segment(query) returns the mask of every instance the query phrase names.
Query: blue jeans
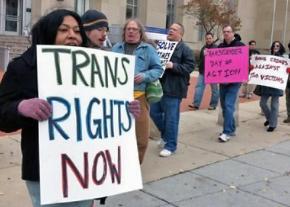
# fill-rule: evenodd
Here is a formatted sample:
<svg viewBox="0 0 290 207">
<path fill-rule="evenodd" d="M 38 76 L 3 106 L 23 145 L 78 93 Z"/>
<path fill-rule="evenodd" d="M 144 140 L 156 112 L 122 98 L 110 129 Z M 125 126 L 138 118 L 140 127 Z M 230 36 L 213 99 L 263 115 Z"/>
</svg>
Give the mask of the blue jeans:
<svg viewBox="0 0 290 207">
<path fill-rule="evenodd" d="M 277 127 L 278 114 L 279 110 L 279 96 L 276 96 L 262 95 L 260 101 L 260 106 L 263 112 L 264 113 L 267 120 L 268 122 L 269 120 L 269 126 L 272 127 Z M 267 102 L 270 97 L 271 97 L 271 101 L 270 108 L 269 107 L 267 103 Z"/>
<path fill-rule="evenodd" d="M 240 83 L 231 83 L 229 84 L 220 84 L 220 100 L 222 111 L 224 121 L 223 126 L 223 133 L 229 135 L 234 134 L 236 129 L 234 116 L 235 108 L 235 103 L 238 96 L 239 89 L 241 85 Z"/>
<path fill-rule="evenodd" d="M 177 147 L 177 141 L 179 124 L 180 114 L 180 107 L 181 99 L 164 95 L 161 100 L 160 102 L 155 103 L 151 104 L 150 109 L 150 115 L 157 128 L 158 128 L 161 134 L 161 138 L 164 140 L 165 144 L 164 149 L 166 149 L 172 152 L 175 152 Z"/>
<path fill-rule="evenodd" d="M 206 85 L 204 81 L 204 75 L 200 73 L 197 79 L 197 83 L 195 87 L 195 94 L 194 98 L 193 105 L 197 107 L 200 107 L 200 103 L 201 103 L 203 96 Z M 211 90 L 211 97 L 210 104 L 208 104 L 212 107 L 216 107 L 218 103 L 219 95 L 218 84 L 210 84 Z"/>
<path fill-rule="evenodd" d="M 40 203 L 40 186 L 39 182 L 30 181 L 26 181 L 26 185 L 32 201 L 33 207 L 91 207 L 92 203 L 92 200 L 79 201 L 75 202 L 60 203 L 56 204 L 42 205 Z"/>
</svg>

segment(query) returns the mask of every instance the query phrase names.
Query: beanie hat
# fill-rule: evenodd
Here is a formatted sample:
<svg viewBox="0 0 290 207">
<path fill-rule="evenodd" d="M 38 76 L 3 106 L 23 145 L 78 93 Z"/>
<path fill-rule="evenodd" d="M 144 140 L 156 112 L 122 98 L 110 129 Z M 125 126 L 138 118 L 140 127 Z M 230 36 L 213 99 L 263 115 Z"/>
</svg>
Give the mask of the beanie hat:
<svg viewBox="0 0 290 207">
<path fill-rule="evenodd" d="M 91 31 L 89 30 L 97 29 L 102 27 L 106 27 L 109 30 L 107 17 L 102 12 L 95 10 L 87 10 L 83 15 L 81 19 L 82 19 L 83 26 L 86 31 Z"/>
</svg>

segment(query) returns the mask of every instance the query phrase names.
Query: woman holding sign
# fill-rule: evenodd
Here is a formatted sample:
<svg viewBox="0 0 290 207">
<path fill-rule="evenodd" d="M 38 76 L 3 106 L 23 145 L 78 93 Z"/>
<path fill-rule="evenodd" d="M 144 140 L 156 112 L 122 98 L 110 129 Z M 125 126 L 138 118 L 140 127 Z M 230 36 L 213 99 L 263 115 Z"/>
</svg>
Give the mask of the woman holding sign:
<svg viewBox="0 0 290 207">
<path fill-rule="evenodd" d="M 47 101 L 38 98 L 37 77 L 36 48 L 36 44 L 57 45 L 86 46 L 86 37 L 82 26 L 80 17 L 74 12 L 66 10 L 56 10 L 41 18 L 32 29 L 32 46 L 20 56 L 9 63 L 7 71 L 4 76 L 0 86 L 0 129 L 6 132 L 12 132 L 21 129 L 21 145 L 23 157 L 22 160 L 22 177 L 25 181 L 34 207 L 45 206 L 61 207 L 64 206 L 76 207 L 80 206 L 87 207 L 91 206 L 91 201 L 87 201 L 71 202 L 63 204 L 47 205 L 40 205 L 40 198 L 39 173 L 38 131 L 38 121 L 43 121 L 48 119 L 52 114 L 52 108 Z"/>
<path fill-rule="evenodd" d="M 52 106 L 45 100 L 38 98 L 37 71 L 36 45 L 40 44 L 47 45 L 85 46 L 87 46 L 87 42 L 85 32 L 81 23 L 81 20 L 78 14 L 72 11 L 63 10 L 56 10 L 41 18 L 32 28 L 32 46 L 20 56 L 9 63 L 7 71 L 4 76 L 0 86 L 0 130 L 7 132 L 12 132 L 21 129 L 21 147 L 23 156 L 22 159 L 22 177 L 25 181 L 34 207 L 46 206 L 49 207 L 89 207 L 93 201 L 89 200 L 48 205 L 41 205 L 40 202 L 39 166 L 38 121 L 43 121 L 52 116 Z M 137 116 L 140 111 L 139 103 L 129 105 L 129 111 Z"/>
<path fill-rule="evenodd" d="M 261 93 L 260 106 L 264 114 L 265 114 L 266 120 L 264 123 L 265 128 L 266 127 L 268 126 L 267 131 L 269 132 L 273 132 L 277 126 L 278 115 L 279 109 L 279 97 L 284 95 L 282 90 L 266 86 L 261 86 Z M 279 41 L 275 41 L 272 43 L 271 50 L 271 55 L 283 57 L 284 53 L 285 53 L 285 49 L 281 42 Z M 267 103 L 269 98 L 270 100 L 270 108 Z"/>
</svg>

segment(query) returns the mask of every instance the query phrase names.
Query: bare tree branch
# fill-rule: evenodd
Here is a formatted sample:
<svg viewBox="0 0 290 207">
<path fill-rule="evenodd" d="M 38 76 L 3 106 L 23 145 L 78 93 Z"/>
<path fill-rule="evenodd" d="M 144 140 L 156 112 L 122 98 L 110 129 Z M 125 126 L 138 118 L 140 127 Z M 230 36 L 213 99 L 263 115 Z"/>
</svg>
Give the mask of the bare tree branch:
<svg viewBox="0 0 290 207">
<path fill-rule="evenodd" d="M 202 26 L 205 32 L 210 32 L 216 35 L 217 39 L 219 39 L 221 32 L 222 26 L 228 24 L 232 26 L 235 31 L 240 30 L 241 24 L 241 19 L 237 16 L 235 7 L 230 1 L 226 0 L 189 0 L 186 4 L 182 6 L 186 15 L 192 16 L 197 19 L 196 24 Z"/>
</svg>

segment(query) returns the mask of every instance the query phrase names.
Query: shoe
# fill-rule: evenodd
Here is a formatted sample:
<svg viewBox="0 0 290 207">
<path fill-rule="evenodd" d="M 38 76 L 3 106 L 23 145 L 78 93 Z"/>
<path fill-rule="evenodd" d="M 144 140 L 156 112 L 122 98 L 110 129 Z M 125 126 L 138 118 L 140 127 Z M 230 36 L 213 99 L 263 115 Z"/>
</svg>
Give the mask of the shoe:
<svg viewBox="0 0 290 207">
<path fill-rule="evenodd" d="M 193 105 L 189 105 L 187 106 L 191 108 L 191 110 L 198 110 L 200 108 L 198 107 Z"/>
<path fill-rule="evenodd" d="M 283 119 L 283 123 L 290 123 L 290 117 L 287 117 L 284 121 Z"/>
<path fill-rule="evenodd" d="M 161 137 L 159 142 L 158 140 L 158 145 L 160 149 L 163 149 L 166 143 Z"/>
<path fill-rule="evenodd" d="M 220 142 L 225 142 L 229 141 L 231 137 L 226 134 L 222 133 L 218 138 Z"/>
<path fill-rule="evenodd" d="M 231 137 L 235 137 L 236 135 L 236 133 L 234 132 L 230 132 L 232 133 L 228 133 L 227 136 Z M 223 134 L 224 133 L 219 133 L 219 136 Z"/>
<path fill-rule="evenodd" d="M 264 124 L 264 126 L 268 126 L 269 125 L 269 121 L 265 121 Z"/>
<path fill-rule="evenodd" d="M 229 132 L 228 136 L 233 137 L 237 136 L 236 135 L 236 133 L 234 132 L 230 133 Z"/>
<path fill-rule="evenodd" d="M 168 157 L 172 155 L 174 153 L 166 149 L 163 149 L 160 153 L 159 155 L 162 157 Z"/>
<path fill-rule="evenodd" d="M 215 110 L 216 108 L 217 107 L 210 106 L 209 105 L 208 110 Z"/>
<path fill-rule="evenodd" d="M 273 132 L 274 131 L 276 127 L 269 127 L 267 130 L 267 132 Z"/>
</svg>

